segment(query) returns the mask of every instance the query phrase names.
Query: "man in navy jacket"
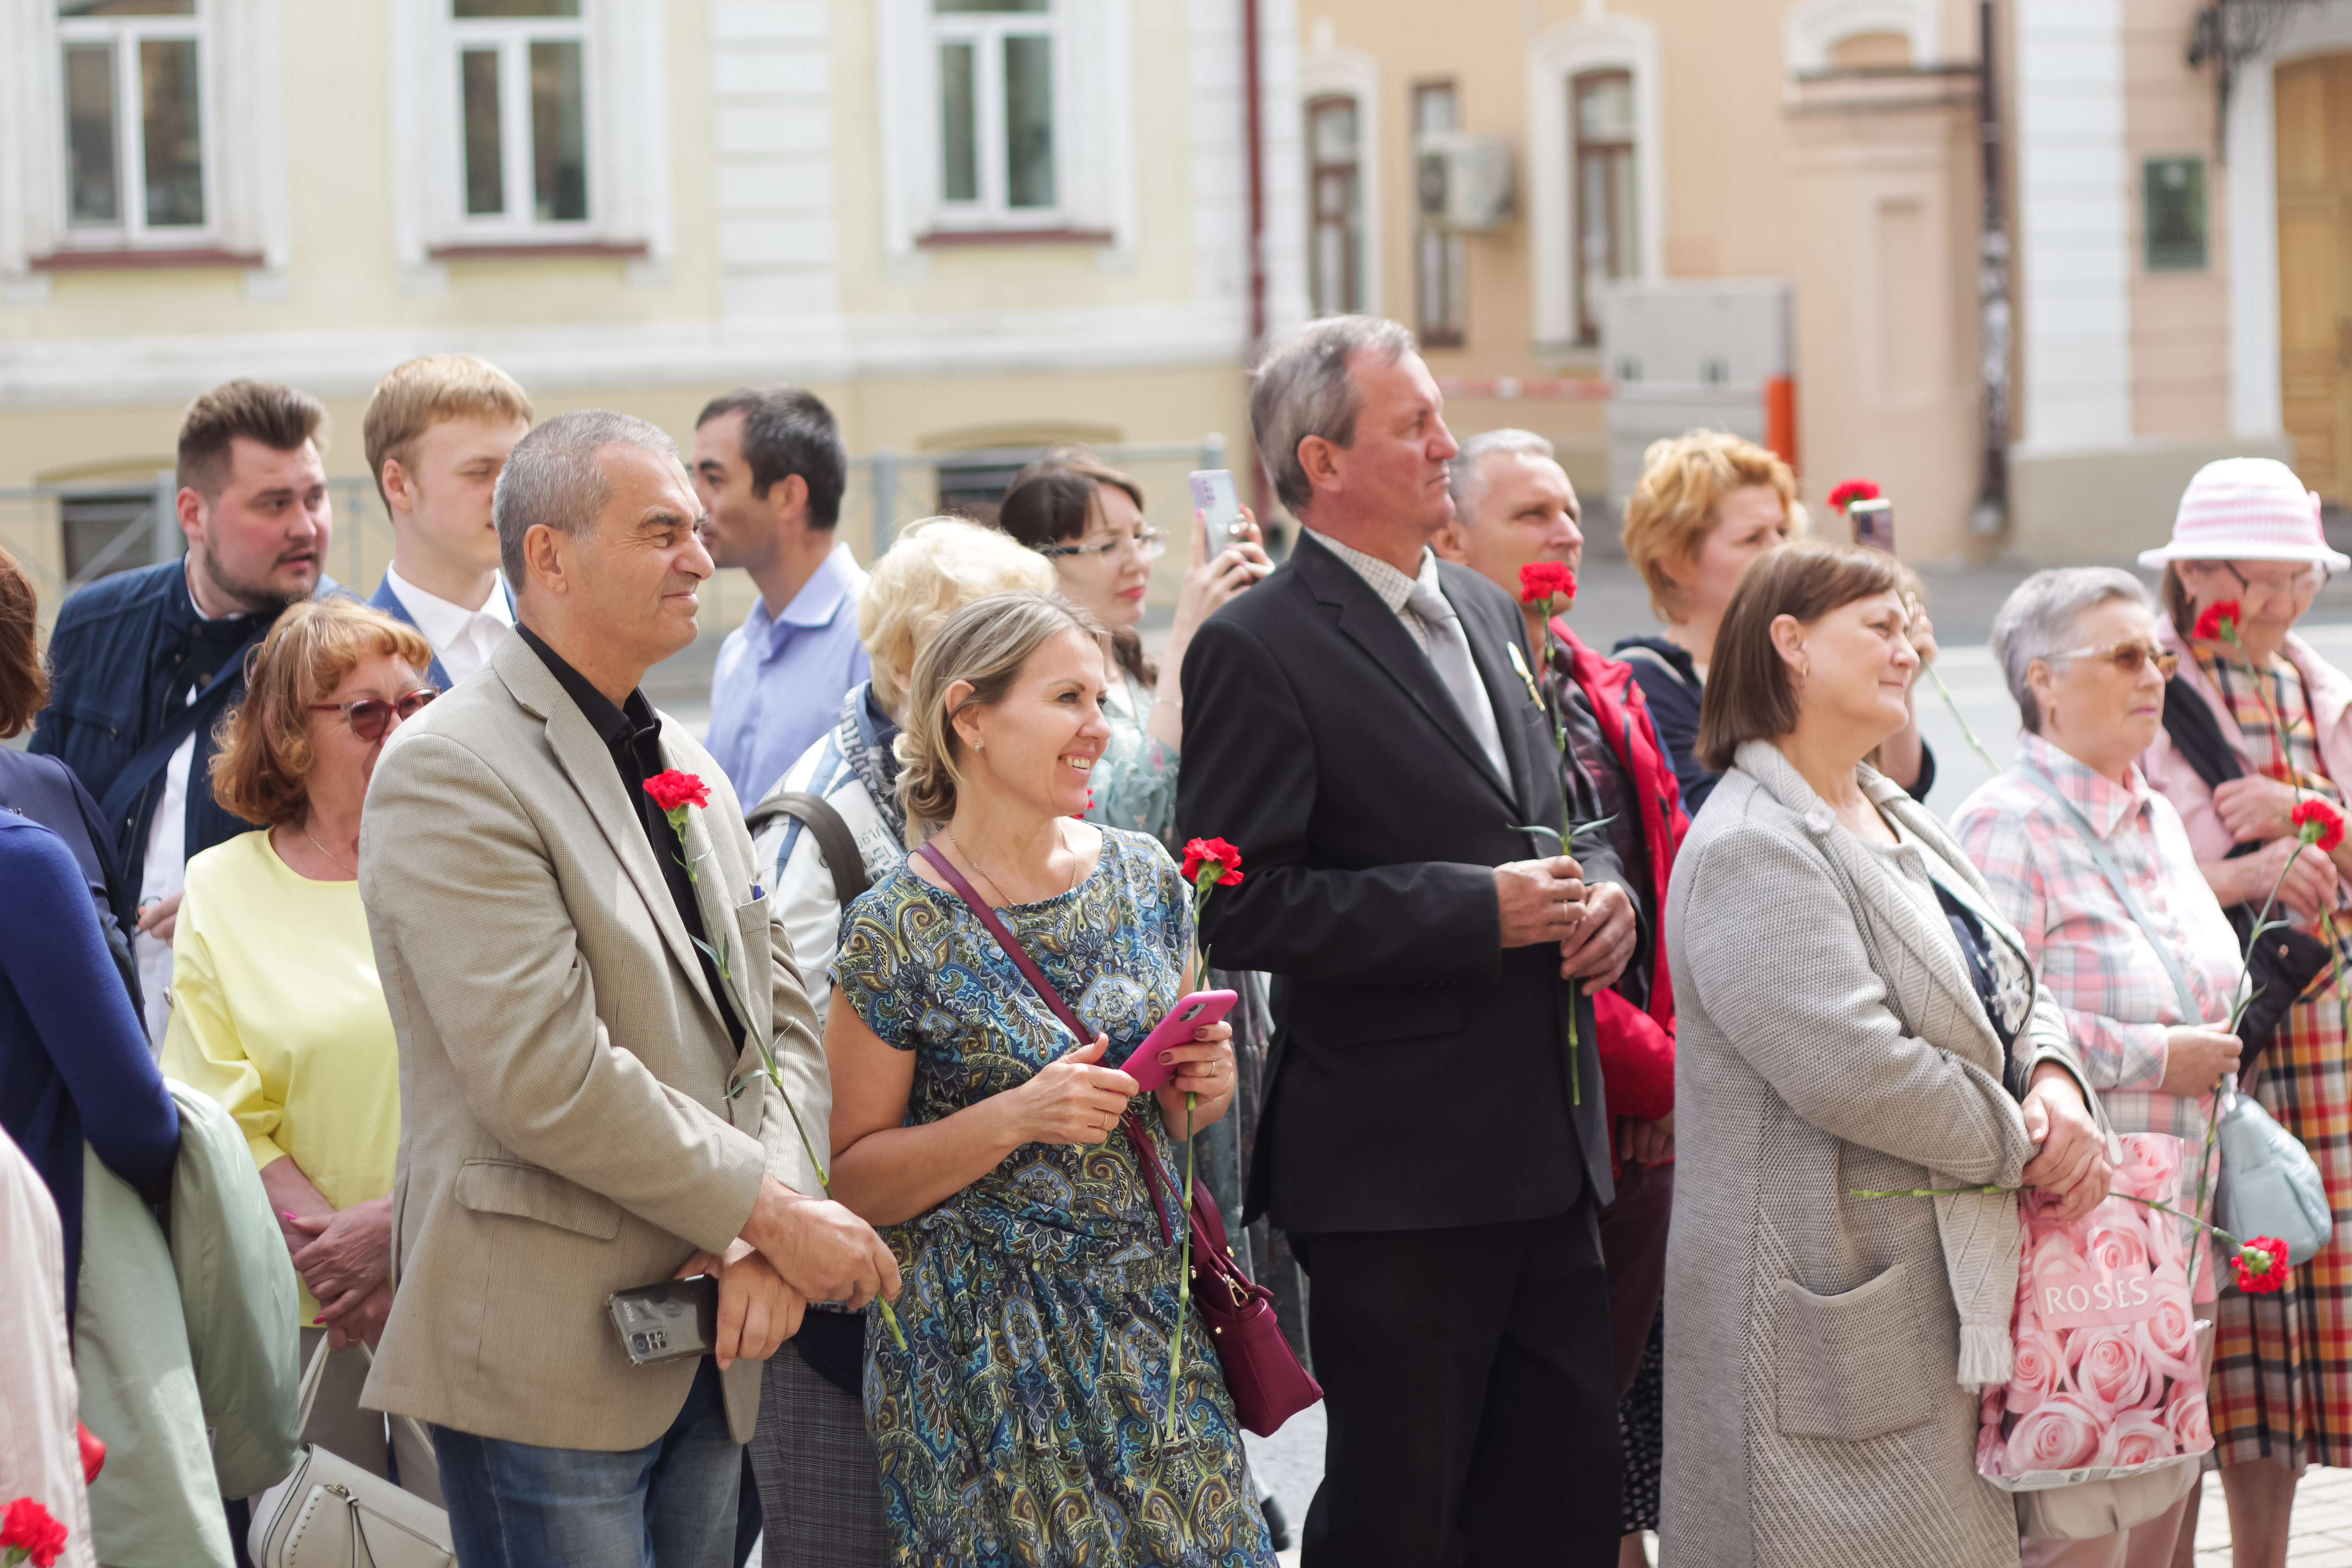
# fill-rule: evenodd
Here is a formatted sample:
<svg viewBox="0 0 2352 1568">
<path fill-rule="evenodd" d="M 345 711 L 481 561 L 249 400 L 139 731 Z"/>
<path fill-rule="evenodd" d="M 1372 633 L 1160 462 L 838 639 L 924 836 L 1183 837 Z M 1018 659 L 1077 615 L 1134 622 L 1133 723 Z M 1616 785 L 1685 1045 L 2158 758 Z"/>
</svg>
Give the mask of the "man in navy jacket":
<svg viewBox="0 0 2352 1568">
<path fill-rule="evenodd" d="M 184 559 L 109 577 L 73 595 L 60 613 L 49 646 L 54 681 L 29 749 L 65 761 L 96 801 L 122 868 L 120 919 L 139 931 L 134 942 L 151 1036 L 159 1036 L 168 1003 L 171 946 L 187 858 L 252 828 L 217 805 L 208 784 L 214 726 L 244 690 L 244 659 L 287 605 L 335 587 L 322 572 L 331 531 L 331 506 L 316 438 L 325 415 L 316 399 L 288 386 L 238 380 L 210 390 L 190 405 L 178 436 L 176 513 L 189 545 Z"/>
</svg>

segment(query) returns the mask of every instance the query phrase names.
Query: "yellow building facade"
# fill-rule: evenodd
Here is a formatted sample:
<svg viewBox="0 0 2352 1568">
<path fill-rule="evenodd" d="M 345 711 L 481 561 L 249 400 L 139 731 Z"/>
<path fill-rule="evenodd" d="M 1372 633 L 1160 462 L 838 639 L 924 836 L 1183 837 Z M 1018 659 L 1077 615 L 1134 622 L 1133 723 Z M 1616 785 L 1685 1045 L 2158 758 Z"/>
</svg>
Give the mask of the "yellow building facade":
<svg viewBox="0 0 2352 1568">
<path fill-rule="evenodd" d="M 856 464 L 841 533 L 862 556 L 897 522 L 937 509 L 941 461 L 1076 440 L 1132 450 L 1159 522 L 1185 518 L 1183 473 L 1218 447 L 1246 464 L 1246 374 L 1253 319 L 1245 76 L 1283 112 L 1262 115 L 1264 327 L 1277 331 L 1302 316 L 1291 31 L 1269 5 L 1252 68 L 1239 5 L 1175 0 L 0 0 L 0 535 L 54 591 L 114 539 L 170 459 L 180 410 L 196 391 L 237 375 L 288 381 L 326 401 L 341 517 L 330 570 L 372 588 L 391 542 L 363 477 L 359 416 L 377 377 L 416 353 L 473 352 L 515 374 L 542 414 L 601 405 L 646 416 L 687 443 L 703 401 L 745 381 L 790 380 L 814 389 L 840 417 Z M 705 616 L 730 626 L 750 605 L 742 584 L 721 584 Z M 110 563 L 153 558 L 142 540 Z"/>
</svg>

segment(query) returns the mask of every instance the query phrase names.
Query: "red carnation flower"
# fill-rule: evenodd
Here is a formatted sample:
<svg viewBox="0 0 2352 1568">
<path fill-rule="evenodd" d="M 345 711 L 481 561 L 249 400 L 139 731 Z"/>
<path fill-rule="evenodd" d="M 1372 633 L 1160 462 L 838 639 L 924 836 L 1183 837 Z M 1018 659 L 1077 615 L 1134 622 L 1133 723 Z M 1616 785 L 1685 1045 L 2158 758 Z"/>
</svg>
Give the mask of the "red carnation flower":
<svg viewBox="0 0 2352 1568">
<path fill-rule="evenodd" d="M 1243 880 L 1241 852 L 1227 841 L 1219 838 L 1192 838 L 1185 847 L 1181 873 L 1187 882 L 1198 885 L 1204 868 L 1214 866 L 1223 868 L 1214 879 L 1218 885 L 1234 885 Z"/>
<path fill-rule="evenodd" d="M 709 803 L 709 788 L 698 776 L 672 769 L 666 771 L 645 781 L 644 787 L 664 812 L 675 817 L 688 805 L 707 806 Z"/>
<path fill-rule="evenodd" d="M 10 1549 L 12 1562 L 28 1560 L 37 1568 L 51 1568 L 68 1541 L 67 1528 L 52 1517 L 44 1505 L 31 1497 L 21 1497 L 9 1503 L 0 1525 L 0 1549 Z M 15 1557 L 16 1551 L 25 1553 L 25 1558 Z"/>
<path fill-rule="evenodd" d="M 1882 494 L 1881 489 L 1875 482 L 1864 479 L 1854 479 L 1842 482 L 1830 492 L 1827 504 L 1834 510 L 1843 514 L 1850 504 L 1856 500 L 1879 499 Z"/>
<path fill-rule="evenodd" d="M 2259 1237 L 2241 1245 L 2231 1259 L 2240 1288 L 2249 1295 L 2275 1292 L 2286 1283 L 2290 1267 L 2286 1243 L 2274 1237 Z"/>
<path fill-rule="evenodd" d="M 2304 842 L 2313 846 L 2324 853 L 2331 852 L 2345 837 L 2345 821 L 2340 811 L 2324 800 L 2314 798 L 2298 803 L 2290 813 L 2290 821 Z"/>
<path fill-rule="evenodd" d="M 1563 562 L 1538 561 L 1522 565 L 1519 574 L 1521 601 L 1528 605 L 1549 604 L 1554 597 L 1565 597 L 1572 601 L 1576 593 L 1576 580 L 1573 573 Z"/>
<path fill-rule="evenodd" d="M 2236 641 L 2242 617 L 2242 602 L 2232 599 L 2217 602 L 2206 607 L 2197 619 L 2192 629 L 2192 638 L 2201 641 Z"/>
</svg>

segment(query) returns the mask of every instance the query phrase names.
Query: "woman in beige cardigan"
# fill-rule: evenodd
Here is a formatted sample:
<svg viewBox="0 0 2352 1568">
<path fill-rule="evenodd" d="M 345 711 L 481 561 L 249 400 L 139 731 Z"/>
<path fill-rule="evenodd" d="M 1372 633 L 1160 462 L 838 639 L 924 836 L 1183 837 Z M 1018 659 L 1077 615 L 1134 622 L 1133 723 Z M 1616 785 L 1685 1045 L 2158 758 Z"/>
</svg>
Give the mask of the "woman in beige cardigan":
<svg viewBox="0 0 2352 1568">
<path fill-rule="evenodd" d="M 1862 759 L 1905 721 L 1907 688 L 1917 668 L 1894 561 L 1843 547 L 1802 544 L 1759 560 L 1740 584 L 1719 632 L 1698 735 L 1705 761 L 1729 770 L 1697 818 L 1674 872 L 1664 925 L 1678 988 L 1678 1176 L 1668 1260 L 1664 1558 L 1680 1568 L 1723 1564 L 2014 1568 L 2019 1557 L 2012 1503 L 1974 1474 L 1979 1386 L 2008 1380 L 2020 1228 L 2011 1194 L 1864 1199 L 1853 1190 L 2030 1184 L 2059 1196 L 2069 1217 L 2104 1199 L 2112 1157 L 2058 1014 L 1962 853 L 1934 817 Z"/>
</svg>

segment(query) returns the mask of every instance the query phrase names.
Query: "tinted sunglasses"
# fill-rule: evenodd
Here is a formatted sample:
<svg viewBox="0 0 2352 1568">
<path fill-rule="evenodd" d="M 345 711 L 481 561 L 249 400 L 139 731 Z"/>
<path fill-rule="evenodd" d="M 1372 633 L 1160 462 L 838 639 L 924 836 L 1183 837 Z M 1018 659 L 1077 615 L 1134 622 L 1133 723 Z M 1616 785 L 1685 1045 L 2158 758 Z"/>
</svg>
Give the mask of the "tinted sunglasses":
<svg viewBox="0 0 2352 1568">
<path fill-rule="evenodd" d="M 309 705 L 312 711 L 340 711 L 357 738 L 370 742 L 382 739 L 392 726 L 395 714 L 402 722 L 413 718 L 440 694 L 438 689 L 427 685 L 415 689 L 392 701 L 372 697 L 341 704 L 315 703 Z"/>
<path fill-rule="evenodd" d="M 2044 656 L 2049 661 L 2092 657 L 2108 661 L 2120 673 L 2127 677 L 2136 676 L 2152 660 L 2162 677 L 2168 679 L 2175 674 L 2179 659 L 2179 654 L 2163 650 L 2149 643 L 2128 639 L 2111 644 L 2079 647 Z"/>
</svg>

